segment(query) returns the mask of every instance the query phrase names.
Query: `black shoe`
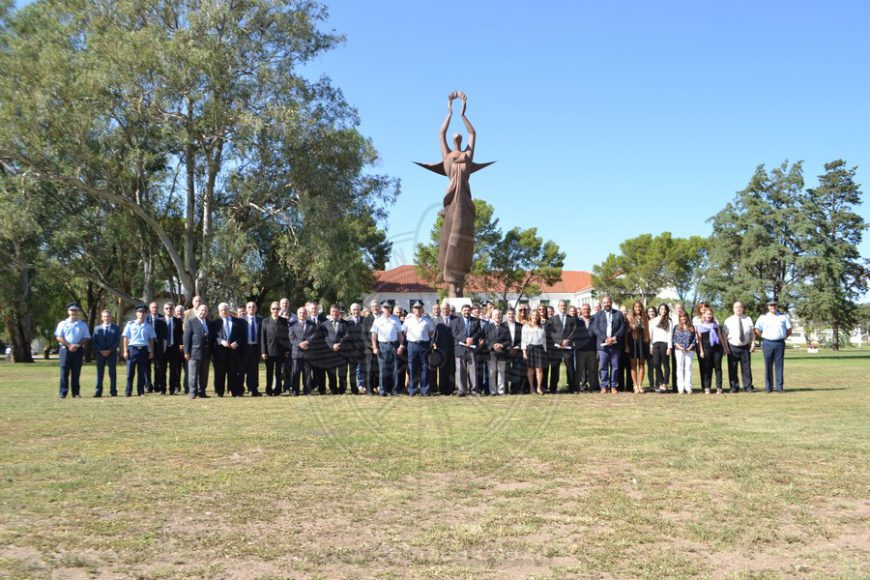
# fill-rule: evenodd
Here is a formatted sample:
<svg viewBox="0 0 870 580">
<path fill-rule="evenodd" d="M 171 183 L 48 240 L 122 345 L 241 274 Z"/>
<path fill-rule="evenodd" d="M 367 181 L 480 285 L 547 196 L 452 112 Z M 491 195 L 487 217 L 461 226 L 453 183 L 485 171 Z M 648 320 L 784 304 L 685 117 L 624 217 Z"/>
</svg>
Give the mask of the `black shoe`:
<svg viewBox="0 0 870 580">
<path fill-rule="evenodd" d="M 251 396 L 254 397 L 261 397 L 262 395 L 261 393 L 257 391 L 253 391 L 252 393 L 251 391 Z"/>
<path fill-rule="evenodd" d="M 209 398 L 211 397 L 206 394 L 200 394 L 196 396 L 199 398 Z"/>
<path fill-rule="evenodd" d="M 729 392 L 733 394 L 739 393 L 739 389 L 735 388 L 731 388 Z"/>
<path fill-rule="evenodd" d="M 102 396 L 101 394 L 97 393 L 93 395 L 93 398 L 101 398 Z"/>
</svg>

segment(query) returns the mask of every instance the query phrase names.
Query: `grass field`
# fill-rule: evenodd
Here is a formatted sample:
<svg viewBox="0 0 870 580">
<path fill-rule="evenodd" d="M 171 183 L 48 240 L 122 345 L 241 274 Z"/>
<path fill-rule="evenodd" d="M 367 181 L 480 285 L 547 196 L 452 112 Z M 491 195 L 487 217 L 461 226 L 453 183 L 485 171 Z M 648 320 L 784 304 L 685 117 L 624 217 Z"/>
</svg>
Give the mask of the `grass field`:
<svg viewBox="0 0 870 580">
<path fill-rule="evenodd" d="M 92 399 L 94 368 L 85 367 L 82 399 L 58 400 L 56 362 L 0 366 L 0 576 L 80 578 L 486 577 L 497 578 L 625 577 L 854 578 L 870 576 L 870 499 L 868 495 L 870 352 L 839 355 L 787 355 L 785 394 L 600 396 L 596 394 L 504 397 L 494 399 L 331 397 L 190 400 L 176 397 Z M 756 384 L 764 385 L 760 358 L 755 355 Z"/>
</svg>

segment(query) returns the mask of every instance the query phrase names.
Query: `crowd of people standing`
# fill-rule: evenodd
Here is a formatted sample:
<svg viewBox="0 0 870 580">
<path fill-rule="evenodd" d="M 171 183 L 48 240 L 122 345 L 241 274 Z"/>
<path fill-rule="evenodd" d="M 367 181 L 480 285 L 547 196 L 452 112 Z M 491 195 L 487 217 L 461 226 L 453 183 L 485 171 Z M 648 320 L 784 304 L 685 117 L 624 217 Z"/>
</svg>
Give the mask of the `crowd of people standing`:
<svg viewBox="0 0 870 580">
<path fill-rule="evenodd" d="M 704 393 L 724 393 L 722 363 L 727 360 L 729 392 L 754 391 L 750 359 L 760 339 L 765 365 L 765 391 L 783 392 L 783 355 L 792 324 L 772 300 L 766 313 L 753 322 L 740 302 L 733 303 L 733 313 L 720 322 L 710 304 L 699 303 L 691 316 L 680 304 L 645 307 L 642 302 L 616 309 L 610 296 L 578 308 L 562 301 L 556 306 L 523 304 L 503 312 L 491 303 L 462 305 L 458 312 L 447 300 L 425 313 L 422 302 L 414 302 L 409 313 L 387 301 L 372 301 L 367 309 L 353 303 L 346 313 L 336 304 L 323 314 L 315 301 L 291 311 L 288 299 L 271 303 L 267 317 L 261 317 L 254 302 L 233 309 L 226 302 L 218 305 L 216 318 L 197 295 L 190 309 L 168 302 L 160 313 L 157 302 L 136 307 L 136 317 L 120 329 L 108 310 L 101 312 L 101 323 L 90 329 L 79 317 L 79 304 L 68 304 L 68 318 L 59 323 L 54 334 L 60 345 L 60 397 L 80 397 L 80 374 L 85 346 L 92 341 L 97 373 L 94 397 L 102 397 L 107 373 L 110 397 L 118 394 L 116 369 L 119 355 L 126 361 L 126 395 L 150 393 L 186 394 L 192 398 L 209 397 L 209 374 L 213 377 L 212 392 L 220 397 L 328 394 L 372 394 L 394 396 L 539 394 L 557 393 L 564 365 L 565 391 L 575 393 L 586 391 L 615 394 L 620 391 L 692 393 L 692 365 L 697 356 Z M 265 389 L 260 391 L 260 364 L 265 365 Z"/>
</svg>

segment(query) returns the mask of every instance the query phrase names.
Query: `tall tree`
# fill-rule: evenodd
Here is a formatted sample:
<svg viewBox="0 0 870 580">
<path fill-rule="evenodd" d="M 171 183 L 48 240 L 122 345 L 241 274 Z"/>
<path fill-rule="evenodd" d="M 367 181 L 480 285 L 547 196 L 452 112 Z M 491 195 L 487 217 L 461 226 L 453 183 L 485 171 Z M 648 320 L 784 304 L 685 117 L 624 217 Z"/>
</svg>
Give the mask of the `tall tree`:
<svg viewBox="0 0 870 580">
<path fill-rule="evenodd" d="M 697 304 L 702 294 L 700 290 L 702 281 L 706 279 L 709 271 L 708 244 L 708 239 L 700 236 L 692 236 L 688 238 L 673 238 L 670 252 L 664 256 L 665 274 L 669 286 L 673 287 L 679 301 L 688 304 Z"/>
<path fill-rule="evenodd" d="M 665 232 L 655 237 L 650 234 L 645 234 L 623 241 L 620 245 L 620 255 L 611 254 L 600 264 L 596 264 L 593 268 L 592 282 L 598 294 L 610 294 L 615 301 L 623 303 L 633 299 L 639 299 L 646 305 L 657 296 L 672 282 L 674 268 L 669 266 L 667 258 L 674 255 L 674 240 L 669 232 Z"/>
<path fill-rule="evenodd" d="M 819 187 L 808 189 L 801 213 L 807 220 L 811 228 L 804 244 L 805 255 L 801 259 L 801 266 L 808 275 L 802 290 L 797 312 L 802 319 L 831 326 L 833 330 L 832 350 L 839 350 L 841 329 L 850 330 L 858 321 L 856 300 L 868 289 L 868 269 L 862 261 L 858 247 L 868 226 L 854 208 L 862 203 L 860 187 L 855 181 L 856 168 L 847 169 L 845 160 L 838 160 L 825 164 L 826 173 L 819 177 Z"/>
<path fill-rule="evenodd" d="M 232 2 L 105 0 L 38 0 L 2 19 L 0 34 L 0 161 L 8 172 L 62 188 L 66 195 L 81 194 L 128 212 L 138 226 L 131 240 L 142 265 L 142 295 L 147 296 L 159 281 L 159 262 L 165 259 L 174 274 L 168 285 L 210 296 L 209 283 L 227 272 L 227 264 L 282 264 L 286 275 L 273 285 L 293 284 L 300 288 L 340 288 L 344 280 L 334 263 L 310 258 L 329 255 L 346 259 L 358 270 L 382 262 L 389 245 L 378 225 L 399 189 L 395 181 L 367 172 L 378 158 L 370 142 L 357 133 L 358 116 L 326 78 L 312 82 L 299 75 L 299 67 L 343 40 L 317 28 L 327 15 L 325 7 L 313 1 L 271 0 Z M 279 235 L 257 239 L 258 262 L 248 249 L 227 242 L 226 234 L 253 238 L 269 223 L 279 230 Z M 347 233 L 340 237 L 334 230 L 344 227 Z M 304 227 L 313 237 L 299 237 Z M 272 241 L 280 246 L 262 248 Z"/>
<path fill-rule="evenodd" d="M 565 256 L 556 243 L 549 240 L 545 242 L 537 233 L 537 228 L 524 229 L 516 227 L 506 232 L 502 240 L 495 247 L 491 256 L 489 273 L 484 277 L 487 288 L 497 288 L 503 304 L 515 307 L 524 296 L 534 296 L 540 294 L 542 284 L 554 284 L 561 279 Z M 514 305 L 508 305 L 508 294 L 517 294 Z"/>
<path fill-rule="evenodd" d="M 748 310 L 760 311 L 768 299 L 777 299 L 786 310 L 797 299 L 804 274 L 800 258 L 804 251 L 803 247 L 810 225 L 805 214 L 801 210 L 805 196 L 801 162 L 790 164 L 786 162 L 768 172 L 763 165 L 758 166 L 747 187 L 738 193 L 733 201 L 711 218 L 713 230 L 709 243 L 709 273 L 701 285 L 701 290 L 714 301 L 724 304 L 739 300 L 745 303 Z"/>
</svg>

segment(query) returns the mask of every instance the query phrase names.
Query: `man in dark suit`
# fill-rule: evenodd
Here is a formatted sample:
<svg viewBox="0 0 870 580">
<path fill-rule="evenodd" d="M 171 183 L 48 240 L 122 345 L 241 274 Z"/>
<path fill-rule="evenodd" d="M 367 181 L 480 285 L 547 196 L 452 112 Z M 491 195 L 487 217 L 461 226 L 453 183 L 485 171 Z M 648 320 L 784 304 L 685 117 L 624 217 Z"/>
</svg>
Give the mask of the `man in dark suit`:
<svg viewBox="0 0 870 580">
<path fill-rule="evenodd" d="M 181 371 L 183 360 L 183 319 L 175 317 L 175 305 L 171 302 L 167 302 L 164 306 L 164 317 L 161 321 L 165 329 L 165 340 L 162 345 L 158 346 L 159 359 L 157 366 L 159 378 L 162 369 L 165 393 L 165 376 L 167 368 L 169 372 L 169 394 L 172 395 L 181 392 Z M 158 332 L 158 342 L 160 336 Z"/>
<path fill-rule="evenodd" d="M 231 316 L 231 311 L 228 303 L 221 303 L 218 307 L 219 317 L 212 324 L 212 334 L 214 338 L 214 344 L 212 360 L 215 374 L 214 385 L 216 394 L 222 398 L 226 387 L 232 396 L 236 397 L 244 395 L 244 389 L 242 381 L 242 364 L 247 338 L 245 321 Z"/>
<path fill-rule="evenodd" d="M 243 356 L 242 373 L 244 378 L 244 382 L 251 396 L 256 397 L 262 396 L 259 390 L 259 364 L 261 352 L 260 348 L 263 319 L 257 315 L 257 306 L 255 302 L 249 301 L 246 305 L 246 316 L 245 320 L 246 328 L 246 342 Z"/>
<path fill-rule="evenodd" d="M 468 303 L 461 308 L 461 316 L 451 321 L 450 328 L 453 340 L 455 369 L 455 383 L 458 388 L 458 394 L 461 398 L 466 395 L 469 389 L 472 395 L 479 395 L 478 389 L 475 351 L 483 343 L 483 336 L 479 320 L 471 317 L 471 307 Z"/>
<path fill-rule="evenodd" d="M 625 319 L 619 310 L 612 308 L 612 299 L 608 294 L 601 299 L 602 309 L 596 316 L 593 323 L 593 332 L 596 338 L 598 352 L 600 383 L 601 394 L 609 390 L 611 394 L 617 394 L 619 370 L 619 360 L 622 350 L 626 327 Z"/>
<path fill-rule="evenodd" d="M 166 393 L 166 367 L 163 354 L 165 345 L 167 331 L 163 315 L 159 313 L 159 307 L 157 303 L 152 301 L 148 307 L 148 312 L 145 317 L 145 321 L 152 326 L 157 337 L 155 341 L 155 351 L 152 358 L 149 358 L 147 365 L 146 384 L 145 393 L 155 392 Z"/>
<path fill-rule="evenodd" d="M 491 312 L 491 319 L 484 329 L 485 343 L 483 350 L 487 352 L 487 356 L 489 395 L 507 395 L 507 374 L 508 354 L 512 341 L 509 329 L 502 321 L 500 310 L 494 308 Z"/>
<path fill-rule="evenodd" d="M 103 383 L 106 365 L 108 369 L 111 396 L 117 396 L 117 375 L 116 370 L 118 353 L 121 337 L 120 328 L 112 322 L 112 315 L 107 309 L 101 312 L 102 324 L 95 327 L 92 333 L 92 343 L 96 358 L 97 382 L 94 397 L 102 397 Z"/>
<path fill-rule="evenodd" d="M 510 394 L 518 394 L 522 393 L 523 387 L 523 378 L 527 375 L 523 360 L 521 347 L 522 337 L 522 324 L 516 321 L 516 317 L 514 309 L 509 308 L 506 312 L 505 321 L 503 324 L 507 330 L 509 341 L 506 348 L 506 357 L 507 363 L 506 372 L 510 387 Z"/>
<path fill-rule="evenodd" d="M 370 304 L 370 313 L 362 319 L 362 333 L 365 347 L 363 363 L 365 394 L 374 394 L 379 385 L 380 381 L 378 359 L 373 351 L 370 339 L 371 331 L 373 323 L 381 314 L 381 310 L 380 303 L 376 300 L 372 300 Z"/>
<path fill-rule="evenodd" d="M 325 362 L 332 357 L 328 355 L 324 333 L 322 331 L 316 332 L 312 338 L 307 357 L 308 362 L 311 375 L 311 386 L 312 390 L 317 390 L 320 394 L 325 394 L 326 385 Z M 320 311 L 320 305 L 314 301 L 307 301 L 306 306 L 308 314 L 308 320 L 316 325 L 319 325 L 326 320 L 325 314 Z"/>
<path fill-rule="evenodd" d="M 348 346 L 342 349 L 341 354 L 346 360 L 349 372 L 349 378 L 352 394 L 358 394 L 365 391 L 365 369 L 363 364 L 365 353 L 365 343 L 370 343 L 368 335 L 364 334 L 363 318 L 360 316 L 361 306 L 354 302 L 350 307 L 350 315 L 345 320 L 347 327 L 347 334 L 345 340 Z"/>
<path fill-rule="evenodd" d="M 347 389 L 348 362 L 344 355 L 344 350 L 351 351 L 351 346 L 349 342 L 347 323 L 341 318 L 341 312 L 339 306 L 334 304 L 330 306 L 329 319 L 319 324 L 325 341 L 326 349 L 323 357 L 323 367 L 325 371 L 331 394 L 345 394 Z"/>
<path fill-rule="evenodd" d="M 576 320 L 571 338 L 575 360 L 575 376 L 579 390 L 597 390 L 599 387 L 596 337 L 593 333 L 592 325 L 594 320 L 591 315 L 591 305 L 583 304 L 580 308 L 580 315 Z"/>
<path fill-rule="evenodd" d="M 207 305 L 201 304 L 196 309 L 196 316 L 189 318 L 184 326 L 183 344 L 184 348 L 184 357 L 187 362 L 188 372 L 188 387 L 191 399 L 208 397 L 206 393 L 213 339 L 208 317 L 209 311 Z"/>
<path fill-rule="evenodd" d="M 434 304 L 432 319 L 435 331 L 433 342 L 433 349 L 439 351 L 442 355 L 433 357 L 440 362 L 442 366 L 430 368 L 430 380 L 432 387 L 443 395 L 451 395 L 454 390 L 454 362 L 453 337 L 449 325 L 453 318 L 450 304 L 446 300 L 442 305 Z"/>
<path fill-rule="evenodd" d="M 553 335 L 553 344 L 561 349 L 555 348 L 550 371 L 550 392 L 554 394 L 557 390 L 559 374 L 559 363 L 563 362 L 566 368 L 567 382 L 567 389 L 569 393 L 575 392 L 577 388 L 573 348 L 571 337 L 576 323 L 576 318 L 568 314 L 568 304 L 564 299 L 558 302 L 558 312 L 550 319 Z"/>
<path fill-rule="evenodd" d="M 297 311 L 297 320 L 289 325 L 289 339 L 292 349 L 292 372 L 290 378 L 290 386 L 294 397 L 300 394 L 300 381 L 305 395 L 309 395 L 312 387 L 311 371 L 309 359 L 311 341 L 314 337 L 317 326 L 316 322 L 308 319 L 308 312 L 305 307 L 300 307 Z"/>
<path fill-rule="evenodd" d="M 260 344 L 259 351 L 266 364 L 266 388 L 265 392 L 267 396 L 276 396 L 280 395 L 285 384 L 283 378 L 285 372 L 281 369 L 288 368 L 286 375 L 291 376 L 289 357 L 290 348 L 289 333 L 289 315 L 285 317 L 280 316 L 281 308 L 278 302 L 273 302 L 270 307 L 270 317 L 262 320 L 262 328 L 260 332 Z M 289 388 L 290 379 L 288 379 L 286 384 Z"/>
</svg>

